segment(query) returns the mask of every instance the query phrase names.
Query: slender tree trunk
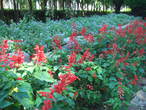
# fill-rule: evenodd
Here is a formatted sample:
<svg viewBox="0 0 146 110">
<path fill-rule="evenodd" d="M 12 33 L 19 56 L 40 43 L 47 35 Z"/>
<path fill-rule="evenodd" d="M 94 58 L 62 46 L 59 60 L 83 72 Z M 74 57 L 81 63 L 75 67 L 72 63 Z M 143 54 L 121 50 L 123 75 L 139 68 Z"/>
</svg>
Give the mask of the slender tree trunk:
<svg viewBox="0 0 146 110">
<path fill-rule="evenodd" d="M 43 0 L 41 3 L 41 6 L 42 10 L 46 10 L 47 8 L 47 0 Z"/>
<path fill-rule="evenodd" d="M 53 0 L 53 6 L 56 11 L 57 9 L 57 0 Z"/>
<path fill-rule="evenodd" d="M 4 18 L 4 14 L 3 10 L 4 10 L 3 4 L 3 0 L 0 0 L 0 18 L 3 19 Z"/>
<path fill-rule="evenodd" d="M 13 0 L 14 11 L 18 10 L 17 9 L 16 2 L 16 0 Z"/>
<path fill-rule="evenodd" d="M 0 0 L 0 9 L 3 10 L 3 0 Z"/>
<path fill-rule="evenodd" d="M 32 12 L 33 8 L 32 0 L 28 0 L 29 8 L 30 12 Z"/>
<path fill-rule="evenodd" d="M 67 0 L 66 3 L 67 8 L 71 8 L 71 6 L 72 0 Z"/>
<path fill-rule="evenodd" d="M 120 13 L 121 6 L 123 5 L 124 1 L 125 0 L 113 0 L 113 4 L 115 5 L 115 11 L 116 13 Z"/>
<path fill-rule="evenodd" d="M 60 0 L 59 3 L 59 9 L 64 10 L 64 3 L 65 1 L 64 0 Z"/>
</svg>

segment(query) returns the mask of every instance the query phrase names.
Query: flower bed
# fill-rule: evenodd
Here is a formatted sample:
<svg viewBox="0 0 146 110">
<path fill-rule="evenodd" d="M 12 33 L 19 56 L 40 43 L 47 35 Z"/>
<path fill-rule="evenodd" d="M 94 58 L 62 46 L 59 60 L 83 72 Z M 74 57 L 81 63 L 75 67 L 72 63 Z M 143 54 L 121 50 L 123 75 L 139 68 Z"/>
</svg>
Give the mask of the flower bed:
<svg viewBox="0 0 146 110">
<path fill-rule="evenodd" d="M 146 65 L 146 49 L 146 22 L 142 21 L 133 21 L 133 22 L 123 29 L 122 29 L 120 24 L 118 29 L 114 28 L 110 28 L 108 25 L 104 25 L 99 29 L 97 34 L 88 33 L 86 26 L 80 30 L 73 26 L 73 31 L 69 38 L 66 45 L 61 37 L 54 37 L 51 41 L 52 50 L 48 53 L 44 52 L 45 48 L 41 45 L 36 45 L 32 54 L 31 52 L 30 62 L 25 62 L 25 58 L 24 51 L 22 51 L 22 47 L 23 41 L 19 40 L 5 40 L 1 43 L 0 48 L 0 81 L 1 85 L 0 86 L 1 90 L 0 95 L 0 108 L 8 110 L 17 109 L 25 109 L 60 110 L 83 110 L 96 109 L 100 107 L 107 107 L 106 110 L 110 109 L 115 110 L 119 110 L 124 104 L 125 110 L 128 106 L 133 94 L 137 89 L 136 85 L 138 80 L 142 77 L 145 77 Z M 82 36 L 80 40 L 78 36 Z M 66 47 L 62 46 L 65 45 Z"/>
</svg>

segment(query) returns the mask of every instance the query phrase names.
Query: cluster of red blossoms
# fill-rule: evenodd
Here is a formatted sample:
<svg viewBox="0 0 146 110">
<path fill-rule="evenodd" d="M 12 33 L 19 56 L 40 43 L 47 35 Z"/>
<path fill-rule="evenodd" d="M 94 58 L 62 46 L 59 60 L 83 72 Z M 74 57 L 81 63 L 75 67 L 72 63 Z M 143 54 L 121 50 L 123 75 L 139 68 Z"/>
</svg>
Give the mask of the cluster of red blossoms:
<svg viewBox="0 0 146 110">
<path fill-rule="evenodd" d="M 53 41 L 59 49 L 63 49 L 62 48 L 61 42 L 58 36 L 54 37 Z"/>
<path fill-rule="evenodd" d="M 8 66 L 12 68 L 19 67 L 19 65 L 23 63 L 24 61 L 24 53 L 20 50 L 22 49 L 17 49 L 15 53 L 12 54 L 8 53 L 9 46 L 8 43 L 9 41 L 12 42 L 22 42 L 18 40 L 15 41 L 15 40 L 3 40 L 2 45 L 0 47 L 0 63 L 1 63 L 3 64 L 1 66 L 5 67 L 3 66 Z"/>
<path fill-rule="evenodd" d="M 65 90 L 68 85 L 72 83 L 79 78 L 72 73 L 68 72 L 69 73 L 62 75 L 64 74 L 60 74 L 59 77 L 60 80 L 57 85 L 54 85 L 50 90 L 52 91 L 48 92 L 40 92 L 38 93 L 45 97 L 51 99 L 49 100 L 45 100 L 44 102 L 44 106 L 43 104 L 42 110 L 50 110 L 52 107 L 52 99 L 55 100 L 54 96 L 52 95 L 56 92 L 60 94 L 62 94 L 63 90 Z"/>
<path fill-rule="evenodd" d="M 71 65 L 78 63 L 84 63 L 82 62 L 88 60 L 89 61 L 93 61 L 94 57 L 95 56 L 91 54 L 88 48 L 83 54 L 79 60 L 78 61 L 76 60 L 77 56 L 76 52 L 72 52 L 72 54 L 68 57 L 69 65 L 69 66 L 73 66 Z"/>
<path fill-rule="evenodd" d="M 33 59 L 37 62 L 35 63 L 39 63 L 44 62 L 44 63 L 48 61 L 47 60 L 44 52 L 44 46 L 35 45 L 37 46 L 34 48 L 34 49 L 36 53 L 33 55 Z"/>
</svg>

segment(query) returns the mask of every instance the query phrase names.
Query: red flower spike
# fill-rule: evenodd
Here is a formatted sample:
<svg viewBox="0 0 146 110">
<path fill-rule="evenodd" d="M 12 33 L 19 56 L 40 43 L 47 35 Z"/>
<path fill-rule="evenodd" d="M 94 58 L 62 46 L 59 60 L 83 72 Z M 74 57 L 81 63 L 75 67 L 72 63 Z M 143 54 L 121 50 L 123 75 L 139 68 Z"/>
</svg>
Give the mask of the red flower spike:
<svg viewBox="0 0 146 110">
<path fill-rule="evenodd" d="M 76 63 L 76 53 L 74 52 L 68 57 L 69 63 L 70 67 L 71 66 Z"/>
<path fill-rule="evenodd" d="M 61 42 L 62 41 L 60 41 L 58 36 L 57 36 L 55 37 L 54 37 L 53 41 L 59 49 L 62 49 Z"/>
<path fill-rule="evenodd" d="M 103 27 L 98 30 L 102 33 L 103 31 L 103 33 L 107 31 L 107 29 L 108 25 L 103 25 Z"/>
<path fill-rule="evenodd" d="M 44 106 L 43 104 L 42 110 L 50 110 L 52 108 L 52 104 L 51 100 L 45 100 L 44 102 Z"/>
<path fill-rule="evenodd" d="M 134 75 L 134 80 L 137 81 L 138 80 L 138 76 L 136 75 Z"/>
<path fill-rule="evenodd" d="M 86 34 L 86 29 L 87 28 L 83 27 L 80 33 L 81 33 L 82 37 L 83 36 Z"/>
<path fill-rule="evenodd" d="M 113 45 L 113 49 L 117 49 L 118 47 L 118 46 L 115 42 Z"/>
<path fill-rule="evenodd" d="M 140 50 L 139 49 L 139 53 L 142 57 L 144 53 L 146 53 L 144 49 L 144 48 Z"/>
<path fill-rule="evenodd" d="M 24 80 L 20 77 L 19 77 L 15 80 Z"/>
<path fill-rule="evenodd" d="M 44 46 L 35 45 L 37 46 L 34 48 L 34 49 L 36 53 L 33 55 L 33 59 L 37 62 L 39 63 L 44 62 L 44 64 L 47 60 L 47 59 L 44 52 Z"/>
</svg>

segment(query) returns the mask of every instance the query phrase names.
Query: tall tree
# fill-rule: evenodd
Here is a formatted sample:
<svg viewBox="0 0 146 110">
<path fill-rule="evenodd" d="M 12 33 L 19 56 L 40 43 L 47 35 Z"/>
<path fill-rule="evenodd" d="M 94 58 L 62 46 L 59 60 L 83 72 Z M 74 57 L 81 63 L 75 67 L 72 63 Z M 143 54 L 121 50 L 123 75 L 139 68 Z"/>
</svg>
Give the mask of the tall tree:
<svg viewBox="0 0 146 110">
<path fill-rule="evenodd" d="M 47 1 L 49 0 L 42 0 L 41 2 L 41 6 L 42 10 L 46 10 L 47 8 Z"/>
<path fill-rule="evenodd" d="M 33 8 L 33 5 L 32 0 L 28 0 L 28 3 L 30 12 L 32 12 Z"/>
<path fill-rule="evenodd" d="M 3 0 L 0 0 L 0 9 L 3 10 Z"/>
<path fill-rule="evenodd" d="M 113 0 L 113 4 L 115 8 L 115 12 L 117 13 L 120 13 L 121 8 L 124 2 L 124 0 Z"/>
</svg>

